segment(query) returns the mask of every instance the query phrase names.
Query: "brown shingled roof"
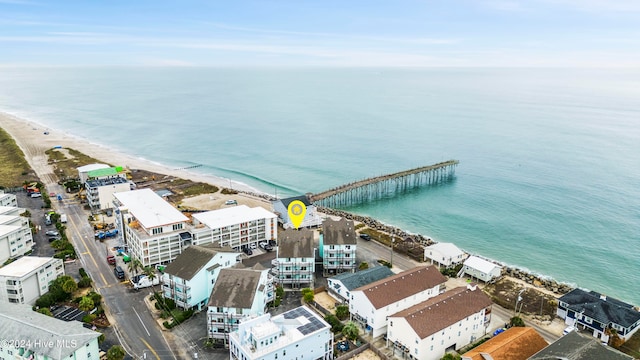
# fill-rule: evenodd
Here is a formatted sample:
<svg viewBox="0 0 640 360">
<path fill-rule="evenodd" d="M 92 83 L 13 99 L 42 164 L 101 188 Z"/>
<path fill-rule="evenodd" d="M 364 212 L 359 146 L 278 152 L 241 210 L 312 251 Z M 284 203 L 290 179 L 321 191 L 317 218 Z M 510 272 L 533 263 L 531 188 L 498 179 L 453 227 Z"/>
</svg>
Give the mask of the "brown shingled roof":
<svg viewBox="0 0 640 360">
<path fill-rule="evenodd" d="M 353 221 L 341 218 L 337 220 L 326 219 L 323 223 L 323 241 L 324 245 L 355 245 L 357 242 L 357 236 L 354 227 Z"/>
<path fill-rule="evenodd" d="M 242 309 L 251 308 L 255 296 L 258 288 L 260 278 L 262 271 L 249 268 L 227 268 L 221 270 L 211 293 L 208 305 L 217 307 L 238 308 Z"/>
<path fill-rule="evenodd" d="M 352 291 L 362 291 L 376 309 L 378 309 L 423 291 L 445 283 L 446 279 L 435 266 L 430 265 L 428 266 L 420 266 L 400 273 L 358 288 Z"/>
<path fill-rule="evenodd" d="M 547 346 L 547 342 L 531 327 L 513 327 L 494 337 L 463 355 L 463 359 L 480 360 L 485 360 L 481 353 L 489 354 L 495 360 L 525 360 Z"/>
<path fill-rule="evenodd" d="M 458 287 L 390 316 L 391 317 L 400 317 L 405 319 L 421 339 L 425 338 L 451 325 L 492 305 L 490 298 L 476 287 L 469 289 L 465 287 Z"/>
<path fill-rule="evenodd" d="M 278 234 L 278 251 L 277 258 L 313 258 L 314 256 L 313 244 L 314 244 L 313 232 L 306 229 L 293 230 L 295 229 L 288 229 Z"/>
<path fill-rule="evenodd" d="M 236 252 L 228 246 L 222 247 L 218 244 L 207 244 L 205 245 L 193 245 L 188 247 L 169 264 L 166 267 L 164 271 L 169 274 L 186 280 L 190 280 L 219 252 Z"/>
</svg>

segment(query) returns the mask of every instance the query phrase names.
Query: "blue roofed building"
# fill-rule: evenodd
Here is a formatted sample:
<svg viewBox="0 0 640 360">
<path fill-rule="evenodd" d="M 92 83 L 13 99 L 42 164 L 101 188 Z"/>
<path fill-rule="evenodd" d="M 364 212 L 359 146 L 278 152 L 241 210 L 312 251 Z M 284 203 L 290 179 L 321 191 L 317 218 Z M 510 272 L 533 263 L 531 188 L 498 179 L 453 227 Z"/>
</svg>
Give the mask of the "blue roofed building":
<svg viewBox="0 0 640 360">
<path fill-rule="evenodd" d="M 355 289 L 385 278 L 395 274 L 386 266 L 377 266 L 371 268 L 353 273 L 343 273 L 327 279 L 327 289 L 329 294 L 341 302 L 348 303 L 350 296 L 350 292 Z"/>
<path fill-rule="evenodd" d="M 575 289 L 560 298 L 558 305 L 557 315 L 563 319 L 567 325 L 573 326 L 580 330 L 586 330 L 592 333 L 593 336 L 600 339 L 604 342 L 608 342 L 610 330 L 615 330 L 619 337 L 627 341 L 640 327 L 640 313 L 637 308 L 630 304 L 624 302 L 593 291 L 589 292 L 581 289 Z"/>
</svg>

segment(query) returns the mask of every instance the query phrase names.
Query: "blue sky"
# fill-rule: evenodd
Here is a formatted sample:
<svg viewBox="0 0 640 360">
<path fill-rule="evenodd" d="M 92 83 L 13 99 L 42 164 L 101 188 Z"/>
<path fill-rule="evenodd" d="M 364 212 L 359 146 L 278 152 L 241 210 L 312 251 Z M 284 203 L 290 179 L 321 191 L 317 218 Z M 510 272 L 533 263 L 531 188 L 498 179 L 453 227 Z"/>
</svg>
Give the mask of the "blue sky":
<svg viewBox="0 0 640 360">
<path fill-rule="evenodd" d="M 425 66 L 640 67 L 640 0 L 414 0 L 266 0 L 258 1 L 242 0 L 176 1 L 154 0 L 57 1 L 39 0 L 0 0 L 0 65 L 37 65 L 74 66 L 81 65 L 206 66 Z"/>
</svg>

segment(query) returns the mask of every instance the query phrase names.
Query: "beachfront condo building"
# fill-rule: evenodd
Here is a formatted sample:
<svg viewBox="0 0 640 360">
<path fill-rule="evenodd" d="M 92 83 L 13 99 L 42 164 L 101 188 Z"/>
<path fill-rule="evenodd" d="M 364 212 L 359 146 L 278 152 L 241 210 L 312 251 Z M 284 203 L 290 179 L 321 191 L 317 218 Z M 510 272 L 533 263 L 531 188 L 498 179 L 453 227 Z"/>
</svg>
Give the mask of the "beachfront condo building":
<svg viewBox="0 0 640 360">
<path fill-rule="evenodd" d="M 188 229 L 189 219 L 183 214 L 150 189 L 142 189 L 113 194 L 113 203 L 115 211 L 116 223 L 121 239 L 128 249 L 131 258 L 139 260 L 143 266 L 150 266 L 158 264 L 166 264 L 172 261 L 191 244 L 191 234 Z"/>
<path fill-rule="evenodd" d="M 294 228 L 292 221 L 289 217 L 288 207 L 292 201 L 301 201 L 306 207 L 305 215 L 299 227 L 306 228 L 317 227 L 322 225 L 323 219 L 317 212 L 316 207 L 309 200 L 308 196 L 304 195 L 272 201 L 272 207 L 274 212 L 278 217 L 284 229 Z"/>
<path fill-rule="evenodd" d="M 302 306 L 275 316 L 267 314 L 240 323 L 237 330 L 229 334 L 230 341 L 229 345 L 230 359 L 235 360 L 278 359 L 286 359 L 333 360 L 333 335 L 330 331 L 332 327 L 313 311 L 305 306 Z"/>
<path fill-rule="evenodd" d="M 490 322 L 492 303 L 490 298 L 474 284 L 466 287 L 458 287 L 398 312 L 390 315 L 387 320 L 387 338 L 388 346 L 392 348 L 395 354 L 408 358 L 423 360 L 440 360 L 448 350 L 457 350 L 479 339 L 485 335 Z"/>
<path fill-rule="evenodd" d="M 19 214 L 25 213 L 25 209 L 12 206 L 0 206 L 0 264 L 4 264 L 7 260 L 17 258 L 31 252 L 34 245 L 29 219 Z"/>
<path fill-rule="evenodd" d="M 351 291 L 351 298 L 349 302 L 349 308 L 352 320 L 375 338 L 384 335 L 387 330 L 387 317 L 438 295 L 445 290 L 446 279 L 434 265 L 417 267 L 377 281 Z"/>
<path fill-rule="evenodd" d="M 0 190 L 0 206 L 15 207 L 17 207 L 17 199 L 16 195 L 8 193 L 5 193 L 4 190 Z"/>
<path fill-rule="evenodd" d="M 275 300 L 274 279 L 264 267 L 258 263 L 251 268 L 245 268 L 241 264 L 221 270 L 210 296 L 208 305 L 207 316 L 208 337 L 220 344 L 228 346 L 230 333 L 236 331 L 240 322 L 250 318 L 259 316 L 264 314 L 268 303 Z"/>
<path fill-rule="evenodd" d="M 200 245 L 211 243 L 219 244 L 221 246 L 228 246 L 240 251 L 244 248 L 257 248 L 259 243 L 273 241 L 277 241 L 277 216 L 271 212 L 261 207 L 257 207 L 251 208 L 245 205 L 240 205 L 233 207 L 193 214 L 193 224 L 191 231 L 193 236 L 192 243 Z"/>
<path fill-rule="evenodd" d="M 221 270 L 236 265 L 241 261 L 240 254 L 229 247 L 221 247 L 215 243 L 205 245 L 193 245 L 188 247 L 165 268 L 162 277 L 162 292 L 164 297 L 174 300 L 177 306 L 184 309 L 202 310 L 209 301 L 209 297 Z"/>
<path fill-rule="evenodd" d="M 102 169 L 106 169 L 110 168 L 110 166 L 105 164 L 93 163 L 95 164 L 90 164 L 82 166 L 77 168 L 78 173 L 78 177 L 80 181 L 80 183 L 84 184 L 89 178 L 88 173 L 92 171 Z"/>
<path fill-rule="evenodd" d="M 26 256 L 20 258 L 13 262 L 0 268 L 0 300 L 11 303 L 28 304 L 33 305 L 37 299 L 49 291 L 49 287 L 50 283 L 60 276 L 65 274 L 62 260 L 54 258 Z"/>
<path fill-rule="evenodd" d="M 93 211 L 98 211 L 112 208 L 113 204 L 113 193 L 124 192 L 131 190 L 131 183 L 126 179 L 126 175 L 122 167 L 109 167 L 91 170 L 86 173 L 86 180 L 84 183 L 87 201 Z"/>
<path fill-rule="evenodd" d="M 313 288 L 315 264 L 315 253 L 313 232 L 306 229 L 295 230 L 291 229 L 287 229 L 281 233 L 277 250 L 276 259 L 272 260 L 272 273 L 276 276 L 278 284 L 288 287 L 296 289 L 307 287 Z"/>
<path fill-rule="evenodd" d="M 344 272 L 354 272 L 356 268 L 357 235 L 355 231 L 353 221 L 342 218 L 338 220 L 327 219 L 323 223 L 319 251 L 323 266 L 323 272 L 325 275 L 330 274 L 338 274 Z"/>
<path fill-rule="evenodd" d="M 0 349 L 0 359 L 62 360 L 75 359 L 101 359 L 101 354 L 98 342 L 101 333 L 86 328 L 78 321 L 65 321 L 33 311 L 31 305 L 21 304 L 11 305 L 0 300 L 0 333 L 3 343 Z"/>
</svg>

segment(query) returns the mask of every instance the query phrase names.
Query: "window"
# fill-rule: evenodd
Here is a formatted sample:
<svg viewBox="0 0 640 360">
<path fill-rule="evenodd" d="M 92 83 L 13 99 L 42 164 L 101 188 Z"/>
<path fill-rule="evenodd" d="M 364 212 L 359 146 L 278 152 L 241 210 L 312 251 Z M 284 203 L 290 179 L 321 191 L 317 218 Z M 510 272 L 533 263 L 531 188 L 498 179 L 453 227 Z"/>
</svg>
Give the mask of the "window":
<svg viewBox="0 0 640 360">
<path fill-rule="evenodd" d="M 156 235 L 157 234 L 161 234 L 163 232 L 162 229 L 163 228 L 153 228 L 152 230 L 152 234 Z"/>
</svg>

